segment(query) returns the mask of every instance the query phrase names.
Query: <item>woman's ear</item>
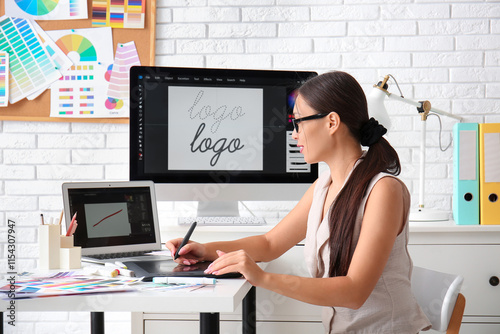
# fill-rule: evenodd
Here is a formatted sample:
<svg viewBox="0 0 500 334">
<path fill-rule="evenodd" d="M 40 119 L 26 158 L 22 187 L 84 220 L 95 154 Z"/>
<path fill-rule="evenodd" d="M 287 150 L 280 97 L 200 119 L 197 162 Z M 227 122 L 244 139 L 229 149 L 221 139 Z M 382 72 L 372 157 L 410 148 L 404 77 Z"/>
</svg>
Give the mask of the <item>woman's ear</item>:
<svg viewBox="0 0 500 334">
<path fill-rule="evenodd" d="M 327 116 L 329 120 L 329 126 L 330 130 L 334 132 L 339 128 L 340 124 L 340 117 L 336 112 L 332 112 Z"/>
</svg>

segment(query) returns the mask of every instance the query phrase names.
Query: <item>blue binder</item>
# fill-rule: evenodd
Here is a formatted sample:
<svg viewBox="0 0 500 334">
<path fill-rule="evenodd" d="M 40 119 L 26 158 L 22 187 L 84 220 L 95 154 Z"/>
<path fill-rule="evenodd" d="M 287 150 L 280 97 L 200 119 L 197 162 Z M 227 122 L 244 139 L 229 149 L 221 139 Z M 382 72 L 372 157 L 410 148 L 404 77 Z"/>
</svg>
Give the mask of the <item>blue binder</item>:
<svg viewBox="0 0 500 334">
<path fill-rule="evenodd" d="M 456 123 L 453 128 L 454 144 L 454 169 L 453 186 L 454 190 L 453 197 L 453 217 L 457 225 L 476 225 L 480 223 L 479 178 L 479 162 L 478 123 Z"/>
</svg>

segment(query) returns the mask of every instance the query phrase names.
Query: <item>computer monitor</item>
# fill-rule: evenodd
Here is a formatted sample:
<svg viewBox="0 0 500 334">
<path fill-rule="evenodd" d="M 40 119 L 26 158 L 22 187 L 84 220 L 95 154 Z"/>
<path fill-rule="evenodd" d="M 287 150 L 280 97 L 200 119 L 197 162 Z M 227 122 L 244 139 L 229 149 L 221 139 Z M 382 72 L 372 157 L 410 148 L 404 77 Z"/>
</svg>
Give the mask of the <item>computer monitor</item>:
<svg viewBox="0 0 500 334">
<path fill-rule="evenodd" d="M 292 138 L 293 127 L 291 123 L 297 88 L 310 77 L 317 76 L 316 72 L 162 67 L 137 66 L 130 69 L 130 180 L 154 180 L 158 200 L 175 201 L 198 201 L 208 205 L 199 205 L 199 216 L 211 215 L 220 216 L 237 215 L 237 201 L 297 201 L 318 176 L 318 166 L 307 164 Z M 200 207 L 207 211 L 200 213 Z"/>
</svg>

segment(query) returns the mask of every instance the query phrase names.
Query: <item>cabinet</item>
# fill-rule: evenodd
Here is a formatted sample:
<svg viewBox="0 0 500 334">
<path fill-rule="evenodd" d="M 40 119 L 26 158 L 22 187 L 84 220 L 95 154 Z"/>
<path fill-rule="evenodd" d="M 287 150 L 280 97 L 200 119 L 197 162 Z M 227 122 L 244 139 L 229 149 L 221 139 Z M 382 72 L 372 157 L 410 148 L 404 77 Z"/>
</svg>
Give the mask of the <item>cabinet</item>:
<svg viewBox="0 0 500 334">
<path fill-rule="evenodd" d="M 475 333 L 487 334 L 500 333 L 500 285 L 495 285 L 495 277 L 500 278 L 500 226 L 455 226 L 448 224 L 431 225 L 427 223 L 414 226 L 410 231 L 410 241 L 408 246 L 414 265 L 445 272 L 462 275 L 465 279 L 461 289 L 467 301 L 460 333 L 470 334 Z"/>
<path fill-rule="evenodd" d="M 500 226 L 456 226 L 453 222 L 415 223 L 411 222 L 410 230 L 409 250 L 415 265 L 464 276 L 462 292 L 466 298 L 466 306 L 461 333 L 469 334 L 476 333 L 487 334 L 500 333 L 500 285 L 495 286 L 489 283 L 491 277 L 500 277 Z M 257 289 L 257 330 L 259 334 L 284 333 L 323 333 L 321 321 L 321 307 L 300 302 L 263 289 Z M 198 315 L 139 313 L 132 316 L 133 333 L 161 334 L 178 333 L 199 333 Z M 278 259 L 270 263 L 265 270 L 295 275 L 307 275 L 303 254 L 303 245 L 297 245 Z M 221 314 L 221 334 L 241 333 L 241 311 L 229 314 Z M 227 229 L 219 230 L 212 227 L 204 231 L 200 227 L 197 231 L 197 239 L 201 241 L 212 239 L 215 233 L 221 239 L 231 239 L 231 231 Z M 253 229 L 248 235 L 264 232 Z M 183 231 L 176 231 L 175 234 L 182 235 Z"/>
</svg>

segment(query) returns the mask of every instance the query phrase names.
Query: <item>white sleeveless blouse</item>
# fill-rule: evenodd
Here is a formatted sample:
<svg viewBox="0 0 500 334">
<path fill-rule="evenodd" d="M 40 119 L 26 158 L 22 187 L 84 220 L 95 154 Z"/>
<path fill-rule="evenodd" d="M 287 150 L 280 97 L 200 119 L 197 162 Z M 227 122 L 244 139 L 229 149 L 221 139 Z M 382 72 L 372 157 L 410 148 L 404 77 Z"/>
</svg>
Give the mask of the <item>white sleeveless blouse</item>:
<svg viewBox="0 0 500 334">
<path fill-rule="evenodd" d="M 360 333 L 373 334 L 377 333 L 390 334 L 417 333 L 421 330 L 430 328 L 430 323 L 418 305 L 411 291 L 410 280 L 413 265 L 407 249 L 408 237 L 408 218 L 406 218 L 404 229 L 397 237 L 385 268 L 373 291 L 362 307 L 357 310 L 341 307 L 323 307 L 323 322 L 326 333 Z M 328 277 L 330 257 L 328 244 L 329 232 L 328 214 L 321 220 L 325 200 L 331 180 L 330 173 L 327 171 L 318 178 L 308 219 L 305 247 L 305 257 L 306 263 L 312 277 Z M 372 178 L 359 209 L 352 242 L 354 247 L 358 242 L 366 201 L 373 187 L 377 181 L 384 177 L 395 177 L 389 174 L 381 173 Z"/>
</svg>

